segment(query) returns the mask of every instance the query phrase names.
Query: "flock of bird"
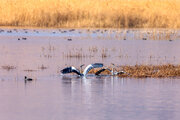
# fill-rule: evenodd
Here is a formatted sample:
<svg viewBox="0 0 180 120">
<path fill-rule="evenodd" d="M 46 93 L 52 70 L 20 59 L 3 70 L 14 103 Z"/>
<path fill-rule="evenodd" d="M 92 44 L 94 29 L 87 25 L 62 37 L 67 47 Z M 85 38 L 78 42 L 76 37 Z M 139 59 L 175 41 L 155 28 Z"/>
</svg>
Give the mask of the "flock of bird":
<svg viewBox="0 0 180 120">
<path fill-rule="evenodd" d="M 127 73 L 123 71 L 118 71 L 113 68 L 112 69 L 112 70 L 107 67 L 104 67 L 103 63 L 93 63 L 95 64 L 90 64 L 86 67 L 85 68 L 83 72 L 81 72 L 82 70 L 82 66 L 83 68 L 84 64 L 80 66 L 81 70 L 78 69 L 73 66 L 67 67 L 63 69 L 60 71 L 62 75 L 70 73 L 74 73 L 81 77 L 86 77 L 88 75 L 89 71 L 95 68 L 102 68 L 100 69 L 96 72 L 95 73 L 96 76 L 99 76 L 102 72 L 106 70 L 110 72 L 111 74 L 109 75 L 114 76 L 123 74 Z M 26 76 L 24 78 L 25 82 L 29 81 L 33 81 L 35 79 L 31 78 L 30 78 Z"/>
<path fill-rule="evenodd" d="M 31 29 L 0 29 L 0 33 L 17 33 L 21 31 L 23 33 L 39 33 L 40 31 L 43 32 L 46 30 L 39 30 L 33 29 L 35 30 Z M 65 33 L 77 31 L 80 35 L 82 33 L 81 29 L 80 31 L 75 29 L 58 29 L 56 30 L 55 30 L 51 32 L 52 34 Z M 99 33 L 104 33 L 109 31 L 105 29 L 106 30 L 101 30 L 99 29 L 95 30 L 91 29 L 93 30 L 87 29 L 86 32 Z M 112 32 L 117 32 L 115 30 Z"/>
<path fill-rule="evenodd" d="M 93 63 L 95 64 L 90 64 L 86 67 L 82 73 L 80 72 L 81 71 L 72 66 L 71 67 L 67 67 L 63 69 L 60 71 L 62 74 L 75 73 L 79 76 L 86 77 L 88 73 L 91 69 L 98 68 L 102 68 L 96 72 L 95 75 L 97 75 L 97 76 L 101 74 L 102 72 L 106 70 L 110 71 L 112 76 L 123 74 L 126 72 L 122 71 L 119 71 L 119 72 L 113 69 L 115 68 L 112 68 L 112 70 L 106 67 L 103 67 L 103 63 Z M 83 65 L 80 66 L 82 72 L 82 66 L 85 66 Z"/>
</svg>

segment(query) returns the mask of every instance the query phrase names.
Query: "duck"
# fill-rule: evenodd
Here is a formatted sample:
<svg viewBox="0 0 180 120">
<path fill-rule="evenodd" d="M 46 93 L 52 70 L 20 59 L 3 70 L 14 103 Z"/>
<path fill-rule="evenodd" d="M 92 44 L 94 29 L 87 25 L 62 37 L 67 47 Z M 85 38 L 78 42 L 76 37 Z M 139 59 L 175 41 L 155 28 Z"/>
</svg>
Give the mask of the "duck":
<svg viewBox="0 0 180 120">
<path fill-rule="evenodd" d="M 33 81 L 33 79 L 32 78 L 28 78 L 26 75 L 24 78 L 25 81 Z"/>
</svg>

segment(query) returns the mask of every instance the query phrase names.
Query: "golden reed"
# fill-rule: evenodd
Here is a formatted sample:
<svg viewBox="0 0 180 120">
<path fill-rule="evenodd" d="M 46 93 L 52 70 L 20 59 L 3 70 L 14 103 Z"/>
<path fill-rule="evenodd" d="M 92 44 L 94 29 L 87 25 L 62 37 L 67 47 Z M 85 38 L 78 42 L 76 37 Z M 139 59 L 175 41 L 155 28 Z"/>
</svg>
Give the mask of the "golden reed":
<svg viewBox="0 0 180 120">
<path fill-rule="evenodd" d="M 41 27 L 70 27 L 81 28 L 85 27 L 114 28 L 180 28 L 180 0 L 0 0 L 0 26 L 18 26 Z"/>
</svg>

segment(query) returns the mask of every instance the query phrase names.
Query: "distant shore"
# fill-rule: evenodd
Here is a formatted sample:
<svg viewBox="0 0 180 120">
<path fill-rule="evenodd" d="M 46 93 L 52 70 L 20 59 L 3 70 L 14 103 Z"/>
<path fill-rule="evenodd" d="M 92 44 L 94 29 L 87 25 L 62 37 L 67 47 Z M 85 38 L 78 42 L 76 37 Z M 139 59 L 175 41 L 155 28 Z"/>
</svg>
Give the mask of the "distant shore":
<svg viewBox="0 0 180 120">
<path fill-rule="evenodd" d="M 171 0 L 173 1 L 167 0 L 50 0 L 17 0 L 13 1 L 5 0 L 1 0 L 0 9 L 0 26 L 28 27 L 51 27 L 74 28 L 180 28 L 180 13 L 179 15 L 180 7 L 180 0 Z"/>
</svg>

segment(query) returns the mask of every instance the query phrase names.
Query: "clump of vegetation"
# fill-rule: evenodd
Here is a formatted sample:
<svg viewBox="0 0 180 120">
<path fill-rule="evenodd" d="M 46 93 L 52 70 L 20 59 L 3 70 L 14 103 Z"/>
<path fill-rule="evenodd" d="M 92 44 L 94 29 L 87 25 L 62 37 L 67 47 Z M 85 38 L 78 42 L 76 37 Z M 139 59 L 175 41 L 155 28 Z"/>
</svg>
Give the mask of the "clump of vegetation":
<svg viewBox="0 0 180 120">
<path fill-rule="evenodd" d="M 180 0 L 0 0 L 1 4 L 0 5 L 0 26 L 25 26 L 48 27 L 94 27 L 127 28 L 180 28 L 180 13 L 179 15 L 180 7 Z"/>
<path fill-rule="evenodd" d="M 70 58 L 83 58 L 88 56 L 85 56 L 82 52 L 78 51 L 79 52 L 75 52 L 63 53 L 63 57 Z"/>
<path fill-rule="evenodd" d="M 36 72 L 38 70 L 26 69 L 23 71 L 28 72 Z"/>
<path fill-rule="evenodd" d="M 49 67 L 47 67 L 42 64 L 39 68 L 38 66 L 39 69 L 44 70 L 48 68 Z"/>
<path fill-rule="evenodd" d="M 119 75 L 119 77 L 128 77 L 143 78 L 150 77 L 154 78 L 169 77 L 180 77 L 180 65 L 176 65 L 168 64 L 166 65 L 142 65 L 128 66 L 124 66 L 116 67 L 117 71 L 122 71 L 122 70 L 126 72 L 127 73 Z M 98 69 L 94 69 L 89 72 L 91 73 L 95 73 L 99 70 Z M 108 75 L 112 74 L 108 71 L 105 71 L 101 74 L 110 74 Z M 112 69 L 111 67 L 108 68 Z"/>
<path fill-rule="evenodd" d="M 107 48 L 103 48 L 102 50 L 101 57 L 104 58 L 108 57 L 107 53 L 108 49 Z"/>
<path fill-rule="evenodd" d="M 179 77 L 180 75 L 180 65 L 176 65 L 168 64 L 166 65 L 143 65 L 127 66 L 122 66 L 122 69 L 128 73 L 129 73 L 129 76 L 132 77 Z"/>
<path fill-rule="evenodd" d="M 89 47 L 89 51 L 94 53 L 98 52 L 98 50 L 97 46 L 92 46 L 94 47 Z"/>
<path fill-rule="evenodd" d="M 0 68 L 7 70 L 8 71 L 15 69 L 17 68 L 15 66 L 5 65 Z"/>
</svg>

